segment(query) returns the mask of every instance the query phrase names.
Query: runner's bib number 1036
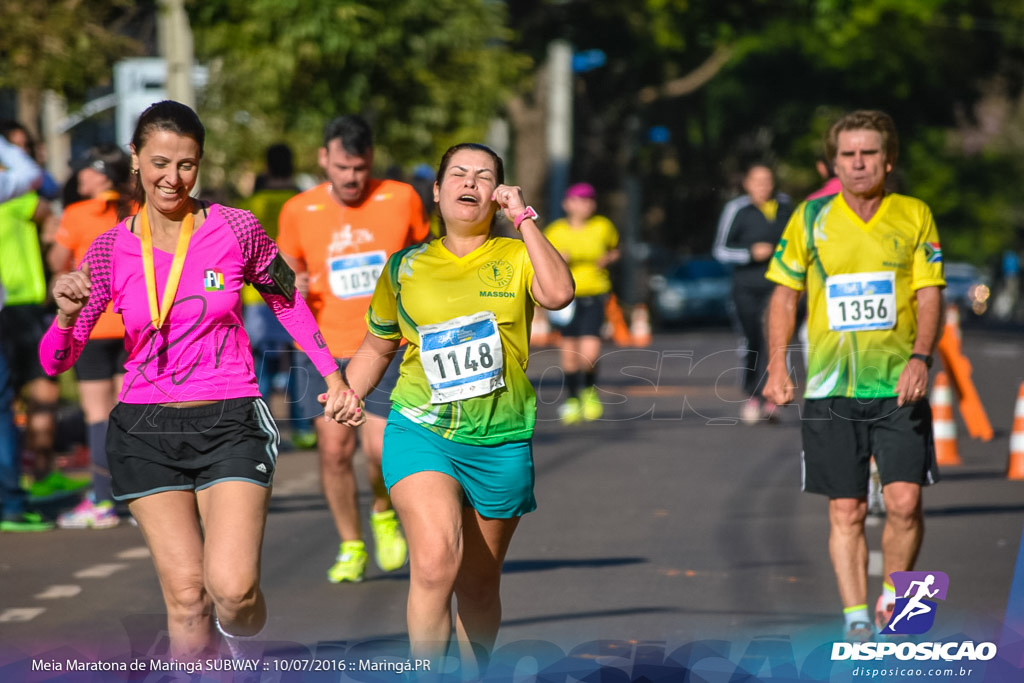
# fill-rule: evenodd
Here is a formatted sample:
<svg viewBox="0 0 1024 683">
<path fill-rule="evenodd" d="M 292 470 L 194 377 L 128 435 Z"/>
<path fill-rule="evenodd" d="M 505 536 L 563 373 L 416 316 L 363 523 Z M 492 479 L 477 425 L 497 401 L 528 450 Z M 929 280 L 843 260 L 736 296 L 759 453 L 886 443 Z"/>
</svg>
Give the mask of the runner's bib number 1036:
<svg viewBox="0 0 1024 683">
<path fill-rule="evenodd" d="M 846 274 L 832 276 L 826 279 L 827 311 L 830 329 L 834 331 L 860 331 L 893 329 L 896 321 L 895 276 L 894 271 Z"/>
<path fill-rule="evenodd" d="M 492 311 L 482 311 L 471 315 L 457 317 L 441 323 L 417 326 L 420 339 L 420 360 L 431 389 L 431 404 L 441 404 L 486 395 L 504 386 L 503 371 L 503 355 L 496 317 Z"/>
<path fill-rule="evenodd" d="M 383 250 L 364 253 L 346 255 L 328 259 L 329 283 L 333 294 L 340 299 L 372 295 L 379 277 L 384 267 L 387 256 Z"/>
</svg>

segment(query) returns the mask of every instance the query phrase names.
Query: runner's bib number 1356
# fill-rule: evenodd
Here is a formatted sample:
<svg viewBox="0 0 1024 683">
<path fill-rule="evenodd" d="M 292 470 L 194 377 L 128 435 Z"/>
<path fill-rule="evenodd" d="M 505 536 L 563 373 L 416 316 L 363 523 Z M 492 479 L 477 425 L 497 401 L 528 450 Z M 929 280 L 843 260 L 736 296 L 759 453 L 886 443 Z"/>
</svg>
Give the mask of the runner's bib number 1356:
<svg viewBox="0 0 1024 683">
<path fill-rule="evenodd" d="M 420 339 L 420 360 L 431 389 L 431 404 L 446 403 L 486 395 L 504 386 L 503 371 L 503 355 L 496 317 L 492 311 L 483 311 L 470 315 L 457 317 L 441 323 L 417 326 Z"/>
<path fill-rule="evenodd" d="M 859 331 L 892 329 L 896 322 L 895 274 L 892 270 L 879 272 L 836 275 L 826 278 L 827 311 L 830 329 L 834 331 Z"/>
</svg>

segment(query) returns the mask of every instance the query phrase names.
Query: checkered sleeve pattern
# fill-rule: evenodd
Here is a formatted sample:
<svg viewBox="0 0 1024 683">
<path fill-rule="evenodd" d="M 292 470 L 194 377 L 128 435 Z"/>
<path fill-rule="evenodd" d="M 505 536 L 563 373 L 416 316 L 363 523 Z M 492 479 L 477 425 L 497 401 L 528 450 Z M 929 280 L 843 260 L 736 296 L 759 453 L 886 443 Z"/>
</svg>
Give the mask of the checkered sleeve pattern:
<svg viewBox="0 0 1024 683">
<path fill-rule="evenodd" d="M 279 294 L 262 294 L 268 306 L 294 340 L 303 348 L 324 377 L 335 371 L 337 367 L 318 328 L 315 320 L 304 299 L 296 293 L 291 301 Z M 223 216 L 239 241 L 245 263 L 244 276 L 246 281 L 255 284 L 272 284 L 267 269 L 278 254 L 278 248 L 252 213 L 244 210 L 221 207 Z"/>
<path fill-rule="evenodd" d="M 48 374 L 55 375 L 68 369 L 74 365 L 88 340 L 92 329 L 112 298 L 112 285 L 115 244 L 119 230 L 115 227 L 99 236 L 89 248 L 82 262 L 90 265 L 91 292 L 87 302 L 77 317 L 74 327 L 68 332 L 59 330 L 55 319 L 40 344 L 40 360 L 44 369 Z"/>
<path fill-rule="evenodd" d="M 238 240 L 245 262 L 244 275 L 246 282 L 258 284 L 270 284 L 270 280 L 266 272 L 267 268 L 277 255 L 278 251 L 277 245 L 271 240 L 256 217 L 249 211 L 221 206 L 221 213 Z"/>
<path fill-rule="evenodd" d="M 106 309 L 112 298 L 112 287 L 115 245 L 119 232 L 116 227 L 103 233 L 92 243 L 83 259 L 83 263 L 89 263 L 92 288 L 89 300 L 76 321 L 74 334 L 75 340 L 83 345 L 87 341 L 96 322 Z"/>
<path fill-rule="evenodd" d="M 254 215 L 247 211 L 225 207 L 221 207 L 222 214 L 238 240 L 245 261 L 244 274 L 245 281 L 252 284 L 269 285 L 273 282 L 267 272 L 268 267 L 279 252 L 277 246 L 269 237 Z M 274 313 L 279 314 L 282 309 L 290 307 L 293 303 L 288 301 L 282 296 L 274 294 L 263 294 L 264 298 Z"/>
</svg>

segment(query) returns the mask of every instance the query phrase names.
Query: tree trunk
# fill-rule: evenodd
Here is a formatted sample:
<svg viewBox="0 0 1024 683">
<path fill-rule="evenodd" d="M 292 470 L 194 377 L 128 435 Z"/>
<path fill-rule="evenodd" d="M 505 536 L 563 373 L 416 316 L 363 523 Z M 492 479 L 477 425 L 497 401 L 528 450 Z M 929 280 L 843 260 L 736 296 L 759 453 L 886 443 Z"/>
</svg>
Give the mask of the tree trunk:
<svg viewBox="0 0 1024 683">
<path fill-rule="evenodd" d="M 547 168 L 545 126 L 546 106 L 546 67 L 541 67 L 538 71 L 532 92 L 517 96 L 506 104 L 513 132 L 513 166 L 510 181 L 520 186 L 527 201 L 536 208 L 542 217 L 550 215 L 545 189 L 547 184 Z"/>
</svg>

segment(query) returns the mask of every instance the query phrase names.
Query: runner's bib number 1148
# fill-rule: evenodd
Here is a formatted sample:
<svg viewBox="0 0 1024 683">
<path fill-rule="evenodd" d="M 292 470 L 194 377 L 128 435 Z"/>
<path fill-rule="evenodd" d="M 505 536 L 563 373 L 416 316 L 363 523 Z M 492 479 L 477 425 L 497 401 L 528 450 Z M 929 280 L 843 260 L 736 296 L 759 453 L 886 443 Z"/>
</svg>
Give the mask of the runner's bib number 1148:
<svg viewBox="0 0 1024 683">
<path fill-rule="evenodd" d="M 431 404 L 441 404 L 486 395 L 504 386 L 503 371 L 503 355 L 496 317 L 492 311 L 482 311 L 471 315 L 457 317 L 441 323 L 417 326 L 420 339 L 420 360 L 431 389 Z"/>
<path fill-rule="evenodd" d="M 846 274 L 832 276 L 826 279 L 827 311 L 830 329 L 834 331 L 860 331 L 893 329 L 896 321 L 895 276 L 894 271 Z"/>
</svg>

